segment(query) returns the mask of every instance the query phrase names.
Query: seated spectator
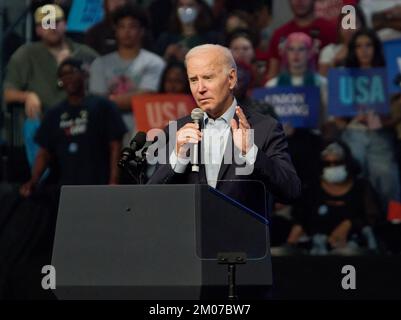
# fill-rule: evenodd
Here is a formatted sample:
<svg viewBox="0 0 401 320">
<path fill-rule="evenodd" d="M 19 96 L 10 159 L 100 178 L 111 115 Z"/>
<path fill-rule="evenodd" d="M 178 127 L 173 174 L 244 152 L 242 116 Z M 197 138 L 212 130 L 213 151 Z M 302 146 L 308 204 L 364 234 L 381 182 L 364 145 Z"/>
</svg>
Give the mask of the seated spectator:
<svg viewBox="0 0 401 320">
<path fill-rule="evenodd" d="M 273 31 L 271 27 L 272 17 L 271 18 L 272 6 L 272 1 L 265 1 L 253 0 L 255 1 L 239 2 L 236 4 L 230 1 L 230 5 L 237 9 L 228 14 L 225 25 L 225 35 L 226 43 L 230 42 L 230 37 L 237 32 L 235 30 L 247 30 L 246 32 L 250 35 L 254 50 L 254 54 L 253 63 L 257 69 L 257 74 L 263 76 L 263 82 L 265 82 L 268 69 L 268 62 L 269 58 L 268 53 L 268 47 Z"/>
<path fill-rule="evenodd" d="M 213 8 L 222 6 L 222 2 L 224 3 L 224 7 L 227 13 L 226 18 L 222 21 L 225 21 L 225 33 L 228 34 L 232 33 L 236 29 L 246 29 L 255 34 L 258 41 L 256 45 L 256 55 L 258 59 L 262 58 L 267 59 L 266 55 L 271 34 L 272 34 L 272 28 L 271 23 L 273 19 L 272 14 L 272 10 L 273 0 L 250 0 L 246 1 L 236 0 L 232 0 L 228 1 L 215 1 L 215 4 Z"/>
<path fill-rule="evenodd" d="M 113 23 L 113 13 L 119 8 L 127 4 L 129 0 L 103 0 L 104 16 L 103 20 L 94 25 L 86 31 L 84 40 L 86 44 L 96 50 L 100 55 L 104 55 L 112 52 L 116 50 L 117 48 Z"/>
<path fill-rule="evenodd" d="M 252 81 L 250 84 L 250 88 L 263 86 L 265 79 L 265 74 L 263 69 L 258 68 L 258 65 L 256 61 L 255 51 L 256 39 L 252 35 L 249 30 L 245 29 L 235 29 L 228 37 L 227 46 L 231 51 L 235 60 L 246 64 L 251 67 L 252 71 Z"/>
<path fill-rule="evenodd" d="M 266 87 L 285 86 L 316 86 L 320 88 L 321 98 L 321 102 L 320 123 L 323 123 L 326 116 L 327 96 L 327 79 L 321 76 L 317 73 L 313 71 L 313 64 L 314 52 L 312 38 L 306 34 L 299 32 L 289 34 L 283 46 L 283 70 L 277 77 L 273 78 L 266 83 Z"/>
<path fill-rule="evenodd" d="M 56 5 L 49 5 L 55 9 L 57 22 L 55 29 L 44 29 L 42 26 L 42 19 L 46 16 L 42 12 L 42 8 L 47 12 L 47 8 L 39 7 L 35 12 L 34 18 L 36 26 L 36 32 L 41 40 L 37 42 L 30 43 L 22 46 L 13 54 L 7 67 L 7 72 L 4 84 L 4 95 L 6 103 L 21 103 L 25 105 L 25 113 L 30 118 L 35 118 L 48 109 L 56 105 L 66 97 L 65 92 L 58 86 L 57 75 L 57 69 L 59 64 L 67 57 L 73 57 L 84 61 L 85 63 L 90 64 L 97 55 L 95 51 L 86 46 L 74 42 L 65 37 L 66 25 L 64 14 L 62 9 Z"/>
<path fill-rule="evenodd" d="M 230 16 L 231 17 L 227 22 L 226 32 L 230 29 L 232 33 L 235 29 L 242 28 L 248 29 L 253 34 L 255 34 L 255 58 L 261 73 L 264 74 L 267 72 L 268 65 L 267 65 L 269 57 L 268 54 L 268 47 L 273 31 L 271 23 L 273 19 L 272 14 L 272 0 L 251 0 L 249 1 L 230 1 L 230 7 L 234 7 L 238 11 L 234 11 Z M 236 16 L 232 15 L 237 12 Z"/>
<path fill-rule="evenodd" d="M 281 56 L 281 51 L 284 43 L 289 34 L 296 32 L 301 32 L 310 36 L 313 40 L 313 48 L 318 52 L 327 45 L 331 43 L 335 43 L 337 39 L 335 24 L 332 23 L 320 18 L 316 18 L 314 14 L 314 8 L 315 0 L 289 0 L 294 17 L 293 19 L 276 30 L 273 35 L 269 45 L 269 59 L 270 57 L 268 76 L 269 79 L 276 77 L 280 70 Z M 316 58 L 313 63 L 317 63 Z"/>
<path fill-rule="evenodd" d="M 114 21 L 117 43 L 117 51 L 111 53 L 96 59 L 91 66 L 90 75 L 89 88 L 91 93 L 105 96 L 117 104 L 120 109 L 125 112 L 123 116 L 124 120 L 130 131 L 130 136 L 135 130 L 131 110 L 131 103 L 133 95 L 150 92 L 156 92 L 159 87 L 160 76 L 165 66 L 165 62 L 157 55 L 142 48 L 142 38 L 147 26 L 147 19 L 145 13 L 140 8 L 128 5 L 118 9 L 115 13 L 114 17 Z"/>
<path fill-rule="evenodd" d="M 302 236 L 307 235 L 312 239 L 310 254 L 325 254 L 333 249 L 332 253 L 356 253 L 358 248 L 377 249 L 377 243 L 372 231 L 380 215 L 380 205 L 374 190 L 368 181 L 356 177 L 356 167 L 349 150 L 345 144 L 339 141 L 335 141 L 326 144 L 321 153 L 320 163 L 321 175 L 317 182 L 304 190 L 304 194 L 301 201 L 296 205 L 292 214 L 295 222 L 288 237 L 287 242 L 292 245 L 298 244 Z"/>
<path fill-rule="evenodd" d="M 182 62 L 176 61 L 174 62 L 170 62 L 165 68 L 161 77 L 159 93 L 184 94 L 191 94 L 185 64 Z"/>
<path fill-rule="evenodd" d="M 109 101 L 103 98 L 89 95 L 85 95 L 85 81 L 86 75 L 81 61 L 73 59 L 67 59 L 60 65 L 58 73 L 60 83 L 67 94 L 67 98 L 47 113 L 41 124 L 36 136 L 36 141 L 40 147 L 34 166 L 31 179 L 21 187 L 20 191 L 23 196 L 29 196 L 38 184 L 44 171 L 52 164 L 57 163 L 60 171 L 59 185 L 111 184 L 116 184 L 118 180 L 118 170 L 117 165 L 121 148 L 121 140 L 126 129 L 117 108 Z"/>
<path fill-rule="evenodd" d="M 160 35 L 156 44 L 156 51 L 159 55 L 163 56 L 165 60 L 175 60 L 184 61 L 185 54 L 192 48 L 198 45 L 209 43 L 215 43 L 219 41 L 217 34 L 211 30 L 213 23 L 213 17 L 210 9 L 206 3 L 202 0 L 177 0 L 175 6 L 172 11 L 168 30 Z"/>
<path fill-rule="evenodd" d="M 326 117 L 327 93 L 327 80 L 313 71 L 312 64 L 314 53 L 312 41 L 311 37 L 303 33 L 291 33 L 288 37 L 284 45 L 283 52 L 283 70 L 278 76 L 270 80 L 266 83 L 266 87 L 287 86 L 315 86 L 320 88 L 320 114 L 317 128 L 295 128 L 289 123 L 283 123 L 284 129 L 287 135 L 288 141 L 289 151 L 298 174 L 304 186 L 308 185 L 317 173 L 318 154 L 321 142 L 317 130 Z"/>
<path fill-rule="evenodd" d="M 357 31 L 366 27 L 365 17 L 364 17 L 363 13 L 359 7 L 355 5 L 356 19 L 356 29 L 344 29 L 342 26 L 342 20 L 345 16 L 345 14 L 341 14 L 338 19 L 337 24 L 338 42 L 330 44 L 326 46 L 321 50 L 319 58 L 319 73 L 323 76 L 327 76 L 330 67 L 331 68 L 340 66 L 344 66 L 346 58 L 348 54 L 348 46 L 350 41 L 352 37 Z"/>
<path fill-rule="evenodd" d="M 231 51 L 235 60 L 243 62 L 249 65 L 251 65 L 254 61 L 255 56 L 254 45 L 252 37 L 250 33 L 247 29 L 235 29 L 228 37 L 227 46 Z"/>
<path fill-rule="evenodd" d="M 370 110 L 368 110 L 353 118 L 336 118 L 335 121 L 340 130 L 342 130 L 342 140 L 348 144 L 354 157 L 358 162 L 361 167 L 362 176 L 370 180 L 380 197 L 384 211 L 385 213 L 389 200 L 400 200 L 400 192 L 399 169 L 396 161 L 394 141 L 394 127 L 401 121 L 401 117 L 395 118 L 388 116 L 381 116 Z M 361 68 L 365 69 L 379 67 L 384 67 L 385 63 L 382 51 L 382 45 L 375 32 L 371 30 L 359 30 L 353 37 L 349 45 L 348 54 L 345 65 L 348 68 Z"/>
</svg>

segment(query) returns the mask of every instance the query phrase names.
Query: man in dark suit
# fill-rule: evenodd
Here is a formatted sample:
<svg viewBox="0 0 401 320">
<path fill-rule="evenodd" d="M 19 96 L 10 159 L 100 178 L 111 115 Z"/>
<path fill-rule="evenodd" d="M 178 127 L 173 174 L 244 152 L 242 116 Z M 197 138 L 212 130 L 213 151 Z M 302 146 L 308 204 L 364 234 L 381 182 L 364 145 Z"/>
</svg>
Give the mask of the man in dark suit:
<svg viewBox="0 0 401 320">
<path fill-rule="evenodd" d="M 199 125 L 192 122 L 191 117 L 185 117 L 178 120 L 175 137 L 168 137 L 167 140 L 175 140 L 174 150 L 168 150 L 167 157 L 167 164 L 159 164 L 148 183 L 155 184 L 166 184 L 207 183 L 212 187 L 254 209 L 258 209 L 257 195 L 262 188 L 257 187 L 257 182 L 251 183 L 245 188 L 234 181 L 259 181 L 259 185 L 263 184 L 266 198 L 270 201 L 270 195 L 276 197 L 278 201 L 288 203 L 299 197 L 301 190 L 301 184 L 287 152 L 287 144 L 282 127 L 276 120 L 269 116 L 265 116 L 248 109 L 244 106 L 238 106 L 233 92 L 237 82 L 237 68 L 231 53 L 227 48 L 217 45 L 203 45 L 191 49 L 187 54 L 185 60 L 192 94 L 198 106 L 204 111 L 203 120 Z M 188 151 L 193 144 L 199 144 L 202 161 L 199 172 L 193 172 L 188 156 Z"/>
</svg>

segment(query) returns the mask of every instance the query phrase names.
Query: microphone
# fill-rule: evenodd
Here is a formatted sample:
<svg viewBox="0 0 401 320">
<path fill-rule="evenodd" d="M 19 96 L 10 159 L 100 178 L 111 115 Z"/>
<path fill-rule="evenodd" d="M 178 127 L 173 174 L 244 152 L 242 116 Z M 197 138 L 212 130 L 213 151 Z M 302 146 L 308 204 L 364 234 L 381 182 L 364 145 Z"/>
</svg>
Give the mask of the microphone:
<svg viewBox="0 0 401 320">
<path fill-rule="evenodd" d="M 130 148 L 135 151 L 137 151 L 141 149 L 144 145 L 146 142 L 146 133 L 141 131 L 139 131 L 131 141 L 130 144 Z"/>
<path fill-rule="evenodd" d="M 193 147 L 193 158 L 191 162 L 192 162 L 192 172 L 199 172 L 199 164 L 198 155 L 199 157 L 198 148 L 198 143 L 195 143 Z M 191 113 L 191 117 L 194 123 L 198 124 L 200 129 L 200 122 L 203 118 L 204 117 L 204 113 L 202 109 L 198 108 L 194 108 Z"/>
<path fill-rule="evenodd" d="M 130 146 L 125 148 L 122 150 L 120 159 L 118 163 L 119 168 L 124 168 L 130 160 L 131 161 L 134 157 L 135 159 L 135 153 L 139 150 L 145 145 L 146 141 L 146 133 L 141 131 L 139 131 L 131 141 Z"/>
</svg>

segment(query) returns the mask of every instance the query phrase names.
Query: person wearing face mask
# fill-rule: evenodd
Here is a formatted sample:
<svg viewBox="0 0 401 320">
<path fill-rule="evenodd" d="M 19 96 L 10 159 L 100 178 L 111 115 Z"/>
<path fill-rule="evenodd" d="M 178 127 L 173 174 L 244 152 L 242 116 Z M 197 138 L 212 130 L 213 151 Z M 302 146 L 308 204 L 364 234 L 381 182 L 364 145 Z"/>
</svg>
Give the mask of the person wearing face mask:
<svg viewBox="0 0 401 320">
<path fill-rule="evenodd" d="M 166 61 L 173 60 L 183 61 L 186 53 L 192 48 L 199 45 L 207 43 L 220 43 L 218 33 L 211 31 L 213 23 L 213 16 L 210 7 L 202 0 L 177 0 L 171 14 L 168 30 L 160 35 L 156 44 L 156 52 L 160 55 L 164 57 Z"/>
<path fill-rule="evenodd" d="M 377 194 L 367 180 L 356 177 L 358 169 L 349 149 L 344 143 L 338 140 L 325 143 L 320 154 L 321 171 L 320 180 L 304 189 L 302 200 L 295 206 L 292 215 L 295 222 L 287 239 L 287 243 L 291 245 L 298 244 L 302 236 L 308 235 L 312 240 L 312 248 L 311 253 L 317 252 L 315 246 L 318 239 L 327 252 L 346 253 L 353 249 L 376 249 L 376 242 L 372 231 L 376 225 L 380 216 L 380 205 Z"/>
</svg>

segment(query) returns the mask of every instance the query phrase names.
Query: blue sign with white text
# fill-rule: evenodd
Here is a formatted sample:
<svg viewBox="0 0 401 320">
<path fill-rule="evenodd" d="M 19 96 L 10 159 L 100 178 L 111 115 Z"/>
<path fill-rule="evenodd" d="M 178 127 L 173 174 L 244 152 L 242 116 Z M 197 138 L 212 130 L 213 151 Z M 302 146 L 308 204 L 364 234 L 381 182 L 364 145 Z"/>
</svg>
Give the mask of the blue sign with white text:
<svg viewBox="0 0 401 320">
<path fill-rule="evenodd" d="M 295 128 L 317 128 L 318 124 L 320 100 L 320 87 L 308 86 L 301 87 L 287 86 L 279 87 L 267 88 L 257 88 L 253 90 L 252 96 L 254 99 L 263 101 L 273 106 L 276 113 L 282 123 L 289 123 Z"/>
<path fill-rule="evenodd" d="M 102 20 L 104 13 L 103 4 L 103 0 L 74 0 L 69 13 L 67 25 L 67 30 L 70 32 L 84 32 L 88 29 L 93 25 Z"/>
<path fill-rule="evenodd" d="M 394 40 L 383 42 L 384 54 L 385 54 L 387 73 L 388 89 L 390 95 L 394 94 L 401 93 L 401 40 L 397 39 L 398 40 Z"/>
<path fill-rule="evenodd" d="M 328 91 L 329 90 L 328 114 L 334 116 L 354 116 L 362 112 L 370 110 L 380 114 L 384 114 L 389 113 L 389 104 L 387 87 L 386 68 L 380 68 L 361 69 L 357 68 L 336 68 L 329 70 L 328 85 L 329 83 Z"/>
</svg>

